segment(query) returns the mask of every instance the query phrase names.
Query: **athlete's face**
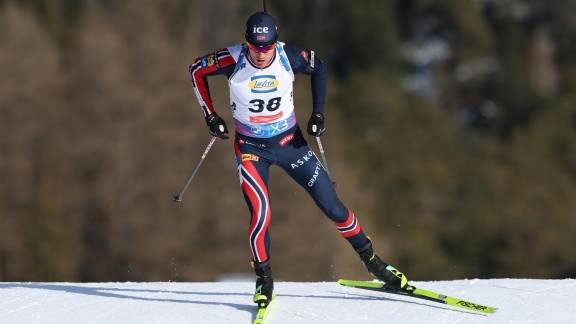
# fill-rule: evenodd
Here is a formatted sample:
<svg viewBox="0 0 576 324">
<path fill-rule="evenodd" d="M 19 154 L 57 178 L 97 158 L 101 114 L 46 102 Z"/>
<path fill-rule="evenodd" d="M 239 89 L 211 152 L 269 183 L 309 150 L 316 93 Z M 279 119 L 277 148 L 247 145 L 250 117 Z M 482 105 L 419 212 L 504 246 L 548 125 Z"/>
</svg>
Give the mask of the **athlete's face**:
<svg viewBox="0 0 576 324">
<path fill-rule="evenodd" d="M 249 54 L 256 67 L 260 68 L 264 68 L 268 66 L 275 53 L 275 46 L 268 46 L 264 48 L 260 48 L 253 46 L 249 44 Z"/>
</svg>

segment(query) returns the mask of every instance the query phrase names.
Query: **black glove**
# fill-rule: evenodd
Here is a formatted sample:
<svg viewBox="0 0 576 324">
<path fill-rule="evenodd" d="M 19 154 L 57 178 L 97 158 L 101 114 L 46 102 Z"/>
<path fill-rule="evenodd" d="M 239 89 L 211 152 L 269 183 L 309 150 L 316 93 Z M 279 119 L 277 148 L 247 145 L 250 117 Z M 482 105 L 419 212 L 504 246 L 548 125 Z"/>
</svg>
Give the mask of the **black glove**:
<svg viewBox="0 0 576 324">
<path fill-rule="evenodd" d="M 325 131 L 325 127 L 324 118 L 323 114 L 319 112 L 314 112 L 311 116 L 308 123 L 307 127 L 307 131 L 311 136 L 320 137 L 323 133 Z"/>
<path fill-rule="evenodd" d="M 229 137 L 225 134 L 229 133 L 225 121 L 215 113 L 211 114 L 204 119 L 206 119 L 206 123 L 209 128 L 210 133 L 214 136 L 216 136 L 222 139 L 228 139 Z"/>
</svg>

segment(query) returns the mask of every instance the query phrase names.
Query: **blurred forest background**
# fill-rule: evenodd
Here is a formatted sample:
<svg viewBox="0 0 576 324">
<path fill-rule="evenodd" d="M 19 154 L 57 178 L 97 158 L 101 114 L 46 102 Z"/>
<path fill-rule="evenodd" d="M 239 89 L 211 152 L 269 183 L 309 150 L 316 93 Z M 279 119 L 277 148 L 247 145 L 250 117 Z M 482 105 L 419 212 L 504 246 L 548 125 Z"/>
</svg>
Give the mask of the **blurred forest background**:
<svg viewBox="0 0 576 324">
<path fill-rule="evenodd" d="M 280 40 L 316 52 L 328 65 L 327 130 L 322 139 L 333 178 L 342 201 L 356 213 L 380 256 L 417 281 L 471 278 L 576 278 L 576 0 L 365 0 L 268 0 L 267 9 L 278 20 Z M 243 42 L 245 22 L 249 15 L 262 9 L 262 1 L 225 0 L 0 0 L 0 281 L 211 281 L 241 273 L 252 274 L 247 236 L 249 214 L 238 184 L 232 141 L 217 140 L 179 205 L 172 202 L 211 139 L 189 80 L 188 66 L 195 58 L 223 47 Z M 273 273 L 277 280 L 302 281 L 332 280 L 341 277 L 370 279 L 356 254 L 301 188 L 276 167 L 271 173 Z M 296 116 L 304 126 L 311 111 L 310 80 L 298 75 L 295 86 Z M 226 77 L 211 77 L 210 84 L 217 112 L 232 126 Z M 318 154 L 314 138 L 308 140 Z"/>
</svg>

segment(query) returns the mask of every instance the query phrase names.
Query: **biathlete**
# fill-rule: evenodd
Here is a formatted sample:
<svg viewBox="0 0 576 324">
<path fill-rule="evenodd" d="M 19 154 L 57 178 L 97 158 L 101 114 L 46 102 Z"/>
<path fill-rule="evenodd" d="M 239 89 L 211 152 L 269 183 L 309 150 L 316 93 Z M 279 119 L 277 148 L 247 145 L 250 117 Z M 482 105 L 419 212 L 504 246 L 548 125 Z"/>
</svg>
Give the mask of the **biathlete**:
<svg viewBox="0 0 576 324">
<path fill-rule="evenodd" d="M 258 12 L 249 17 L 246 24 L 245 43 L 224 48 L 196 59 L 189 67 L 193 88 L 201 107 L 210 133 L 222 139 L 228 139 L 228 129 L 226 123 L 216 112 L 213 106 L 207 81 L 207 76 L 226 75 L 230 90 L 230 104 L 235 125 L 234 148 L 240 185 L 251 215 L 248 236 L 256 278 L 256 290 L 253 301 L 263 308 L 271 301 L 274 287 L 270 262 L 270 236 L 267 229 L 272 216 L 268 190 L 269 170 L 271 165 L 277 165 L 290 175 L 299 185 L 303 187 L 359 255 L 369 273 L 393 288 L 401 289 L 407 287 L 407 279 L 402 273 L 380 259 L 374 252 L 371 241 L 364 233 L 356 216 L 338 198 L 329 176 L 307 143 L 296 121 L 293 98 L 293 83 L 297 73 L 311 76 L 313 107 L 306 131 L 312 136 L 320 137 L 325 130 L 324 111 L 327 78 L 325 63 L 312 52 L 279 42 L 276 21 L 272 16 L 264 12 Z"/>
</svg>

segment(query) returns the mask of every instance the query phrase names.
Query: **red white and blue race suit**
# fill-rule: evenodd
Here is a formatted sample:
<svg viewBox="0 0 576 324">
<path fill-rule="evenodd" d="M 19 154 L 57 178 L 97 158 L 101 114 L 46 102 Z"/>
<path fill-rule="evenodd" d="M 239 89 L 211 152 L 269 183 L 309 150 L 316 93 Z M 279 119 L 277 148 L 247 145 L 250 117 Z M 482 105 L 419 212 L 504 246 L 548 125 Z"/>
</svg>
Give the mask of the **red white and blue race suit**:
<svg viewBox="0 0 576 324">
<path fill-rule="evenodd" d="M 268 189 L 269 167 L 274 164 L 286 171 L 295 181 L 307 191 L 318 206 L 335 224 L 341 234 L 355 248 L 365 245 L 367 240 L 356 217 L 338 198 L 329 176 L 307 143 L 296 121 L 293 102 L 293 83 L 295 75 L 301 73 L 311 76 L 313 104 L 313 112 L 323 113 L 326 90 L 326 65 L 311 52 L 277 42 L 271 64 L 264 69 L 257 68 L 250 60 L 246 44 L 235 45 L 198 58 L 190 66 L 191 82 L 205 117 L 215 112 L 212 103 L 206 76 L 225 75 L 228 79 L 230 90 L 230 104 L 235 123 L 235 140 L 234 147 L 240 183 L 251 214 L 249 230 L 249 241 L 254 262 L 263 262 L 269 259 L 270 243 L 268 228 L 271 217 L 271 209 Z"/>
</svg>

